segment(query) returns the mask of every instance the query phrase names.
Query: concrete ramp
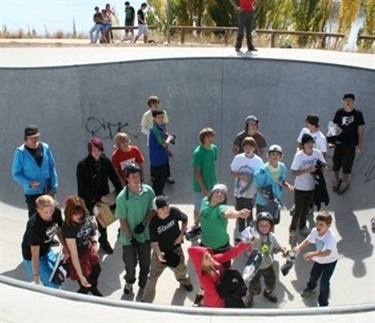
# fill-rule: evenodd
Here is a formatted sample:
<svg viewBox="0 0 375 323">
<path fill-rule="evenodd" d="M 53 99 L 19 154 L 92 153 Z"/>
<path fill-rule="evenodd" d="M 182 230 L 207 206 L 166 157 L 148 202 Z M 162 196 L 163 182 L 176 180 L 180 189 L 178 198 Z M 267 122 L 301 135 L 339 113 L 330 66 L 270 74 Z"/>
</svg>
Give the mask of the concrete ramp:
<svg viewBox="0 0 375 323">
<path fill-rule="evenodd" d="M 313 61 L 314 52 L 293 50 L 287 59 L 279 59 L 285 54 L 280 50 L 259 52 L 258 56 L 236 56 L 231 52 L 204 58 L 197 52 L 189 57 L 175 57 L 168 55 L 161 59 L 154 59 L 152 51 L 157 49 L 143 48 L 150 53 L 148 58 L 98 64 L 74 65 L 74 56 L 71 66 L 25 67 L 21 68 L 2 66 L 0 80 L 1 125 L 0 130 L 0 172 L 2 176 L 0 190 L 1 212 L 1 273 L 6 276 L 28 281 L 21 264 L 20 243 L 27 216 L 21 188 L 10 177 L 14 149 L 23 142 L 23 129 L 30 122 L 39 126 L 42 140 L 51 146 L 56 159 L 59 182 L 58 200 L 62 201 L 67 195 L 76 194 L 75 170 L 78 161 L 87 154 L 86 141 L 93 134 L 104 140 L 106 153 L 110 156 L 113 150 L 113 139 L 118 130 L 127 132 L 148 158 L 145 136 L 140 131 L 140 118 L 147 108 L 146 100 L 152 94 L 158 95 L 170 118 L 169 131 L 176 134 L 176 145 L 172 147 L 174 157 L 171 162 L 172 173 L 177 184 L 167 186 L 165 191 L 171 198 L 172 204 L 179 204 L 192 217 L 192 159 L 192 151 L 199 143 L 198 133 L 204 127 L 212 127 L 216 132 L 215 142 L 219 149 L 218 172 L 220 181 L 228 184 L 232 192 L 233 181 L 229 174 L 232 157 L 231 146 L 235 135 L 243 129 L 246 116 L 255 114 L 260 121 L 260 130 L 266 137 L 268 145 L 280 144 L 284 151 L 284 161 L 289 168 L 295 151 L 297 137 L 307 114 L 314 113 L 320 117 L 321 130 L 325 133 L 329 121 L 340 106 L 343 92 L 356 93 L 358 109 L 363 111 L 366 123 L 364 152 L 356 157 L 351 188 L 344 196 L 338 196 L 330 192 L 331 202 L 327 209 L 335 214 L 335 229 L 339 243 L 340 260 L 332 282 L 332 305 L 345 305 L 375 302 L 373 236 L 369 222 L 374 215 L 375 170 L 375 153 L 373 147 L 375 139 L 374 89 L 375 79 L 373 56 L 365 67 L 355 66 L 356 55 L 352 54 L 353 66 L 342 65 L 339 59 L 336 64 Z M 311 265 L 300 259 L 293 274 L 282 279 L 282 287 L 277 292 L 281 302 L 276 306 L 282 308 L 301 308 L 313 305 L 303 303 L 298 293 L 305 283 Z M 121 299 L 123 267 L 121 260 L 121 248 L 117 242 L 114 256 L 104 256 L 101 282 L 106 298 Z M 162 280 L 168 288 L 165 297 L 157 296 L 156 304 L 190 306 L 194 297 L 179 294 L 171 272 Z M 277 231 L 283 244 L 287 244 L 290 217 L 285 210 Z M 272 307 L 259 297 L 258 306 L 262 308 Z M 116 227 L 110 229 L 112 243 L 116 242 Z M 292 205 L 292 197 L 285 193 L 287 207 Z M 74 291 L 76 287 L 73 282 L 65 289 Z M 285 261 L 278 256 L 277 267 Z M 53 59 L 49 51 L 48 61 L 50 66 Z M 328 184 L 331 180 L 331 170 L 327 176 Z M 327 162 L 331 164 L 331 150 Z M 123 57 L 130 53 L 128 48 Z"/>
</svg>

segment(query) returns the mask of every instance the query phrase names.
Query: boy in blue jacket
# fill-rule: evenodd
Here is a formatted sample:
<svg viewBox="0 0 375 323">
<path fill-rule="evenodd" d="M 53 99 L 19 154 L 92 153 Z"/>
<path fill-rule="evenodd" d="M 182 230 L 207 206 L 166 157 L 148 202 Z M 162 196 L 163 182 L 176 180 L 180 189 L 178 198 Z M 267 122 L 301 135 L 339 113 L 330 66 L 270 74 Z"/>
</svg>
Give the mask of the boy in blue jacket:
<svg viewBox="0 0 375 323">
<path fill-rule="evenodd" d="M 25 196 L 28 209 L 28 213 L 29 219 L 36 211 L 36 199 L 42 195 L 47 194 L 54 197 L 57 191 L 58 185 L 58 181 L 54 157 L 48 145 L 39 141 L 40 135 L 38 128 L 34 125 L 29 125 L 25 128 L 24 135 L 25 143 L 16 149 L 13 160 L 12 169 L 12 178 L 18 183 L 23 186 Z"/>
<path fill-rule="evenodd" d="M 278 145 L 270 145 L 268 152 L 268 161 L 255 173 L 254 178 L 257 189 L 256 202 L 257 214 L 263 211 L 271 213 L 275 224 L 279 224 L 280 216 L 279 211 L 271 207 L 275 199 L 280 200 L 282 195 L 282 187 L 287 187 L 290 191 L 294 191 L 294 187 L 286 181 L 287 170 L 285 164 L 281 162 L 282 156 L 282 148 Z"/>
</svg>

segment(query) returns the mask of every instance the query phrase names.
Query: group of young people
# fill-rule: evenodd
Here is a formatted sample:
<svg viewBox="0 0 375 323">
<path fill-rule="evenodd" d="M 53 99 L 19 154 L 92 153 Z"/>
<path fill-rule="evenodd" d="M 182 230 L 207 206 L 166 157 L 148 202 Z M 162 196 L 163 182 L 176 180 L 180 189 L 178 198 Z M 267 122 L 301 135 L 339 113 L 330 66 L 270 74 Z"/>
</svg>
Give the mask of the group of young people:
<svg viewBox="0 0 375 323">
<path fill-rule="evenodd" d="M 77 164 L 78 195 L 68 197 L 64 203 L 64 219 L 53 198 L 58 186 L 54 157 L 48 145 L 39 141 L 40 133 L 35 125 L 26 126 L 24 135 L 25 143 L 15 150 L 12 172 L 13 178 L 23 186 L 29 213 L 29 219 L 22 244 L 23 257 L 26 269 L 35 282 L 52 287 L 60 287 L 49 280 L 56 256 L 51 247 L 55 234 L 60 239 L 68 265 L 68 276 L 79 283 L 79 292 L 102 296 L 97 287 L 100 271 L 98 248 L 109 254 L 114 252 L 108 241 L 106 228 L 99 222 L 94 221 L 92 215 L 97 213 L 98 202 L 115 208 L 114 213 L 120 224 L 119 235 L 125 269 L 124 295 L 130 298 L 134 295 L 137 264 L 140 270 L 136 300 L 150 302 L 155 298 L 157 280 L 166 268 L 170 268 L 181 286 L 189 292 L 193 290 L 181 244 L 188 226 L 187 215 L 177 208 L 170 206 L 168 197 L 164 195 L 164 188 L 170 176 L 169 158 L 171 154 L 168 148 L 177 138 L 168 132 L 167 125 L 169 121 L 167 112 L 159 107 L 160 101 L 156 95 L 148 98 L 149 109 L 142 115 L 141 130 L 147 137 L 152 187 L 146 184 L 143 165 L 145 159 L 138 147 L 134 146 L 126 133 L 118 133 L 115 138 L 115 149 L 110 159 L 104 155 L 104 142 L 94 136 L 87 142 L 88 155 Z M 314 175 L 319 167 L 323 172 L 326 168 L 327 141 L 319 129 L 319 117 L 308 115 L 298 140 L 297 150 L 290 168 L 295 179 L 293 186 L 286 181 L 287 166 L 281 161 L 283 154 L 282 147 L 277 144 L 270 145 L 267 151 L 268 162 L 263 161 L 267 145 L 265 137 L 259 132 L 259 120 L 254 116 L 247 117 L 244 130 L 236 136 L 233 145 L 234 157 L 229 170 L 234 179 L 235 208 L 227 207 L 228 187 L 218 182 L 215 165 L 218 158 L 218 148 L 214 143 L 215 131 L 207 126 L 199 132 L 200 143 L 193 153 L 193 172 L 194 228 L 201 227 L 200 245 L 188 248 L 189 257 L 199 279 L 201 291 L 196 298 L 195 305 L 220 307 L 230 306 L 216 288 L 219 281 L 230 266 L 232 259 L 247 250 L 256 249 L 262 253 L 262 263 L 255 277 L 246 283 L 247 292 L 242 306 L 252 306 L 254 296 L 261 293 L 260 280 L 264 276 L 266 286 L 263 295 L 271 302 L 278 302 L 275 292 L 275 273 L 273 267 L 273 249 L 286 254 L 286 248 L 278 243 L 274 227 L 280 222 L 280 208 L 283 186 L 294 194 L 295 208 L 291 221 L 289 241 L 295 253 L 309 244 L 315 244 L 318 250 L 304 254 L 305 259 L 314 261 L 308 284 L 301 295 L 305 297 L 312 293 L 320 279 L 319 306 L 328 306 L 329 282 L 338 258 L 335 236 L 330 228 L 333 220 L 330 214 L 322 212 L 316 217 L 316 228 L 306 228 L 306 218 L 314 197 L 315 182 Z M 333 120 L 335 128 L 327 142 L 334 146 L 333 169 L 333 191 L 342 194 L 349 188 L 351 170 L 356 152 L 363 148 L 364 119 L 362 113 L 354 107 L 355 96 L 349 92 L 343 96 L 343 107 L 337 111 Z M 227 228 L 229 219 L 237 219 L 237 228 L 233 248 Z M 108 199 L 110 180 L 118 197 L 114 200 Z M 241 233 L 245 230 L 251 230 L 251 239 L 245 239 Z M 299 245 L 297 232 L 303 237 Z M 255 203 L 257 216 L 252 216 Z M 338 177 L 341 168 L 344 176 Z"/>
<path fill-rule="evenodd" d="M 148 42 L 148 31 L 146 17 L 147 2 L 141 4 L 140 8 L 136 13 L 134 8 L 131 6 L 129 0 L 124 3 L 125 7 L 124 11 L 125 15 L 125 35 L 124 40 L 130 39 L 134 43 L 143 35 L 144 44 Z M 94 9 L 95 13 L 93 17 L 94 25 L 89 32 L 90 36 L 90 44 L 114 42 L 114 37 L 112 27 L 113 18 L 115 14 L 110 5 L 111 4 L 106 4 L 105 8 L 101 10 L 97 5 Z M 134 37 L 135 18 L 137 18 L 138 26 L 138 32 L 135 38 Z"/>
</svg>

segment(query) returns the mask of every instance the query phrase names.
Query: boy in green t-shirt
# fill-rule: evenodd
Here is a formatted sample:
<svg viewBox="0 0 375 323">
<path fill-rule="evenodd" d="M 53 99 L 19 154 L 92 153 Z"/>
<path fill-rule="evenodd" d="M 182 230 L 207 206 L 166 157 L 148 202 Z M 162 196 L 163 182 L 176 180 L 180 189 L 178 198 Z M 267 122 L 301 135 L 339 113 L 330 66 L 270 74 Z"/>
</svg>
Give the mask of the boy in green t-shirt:
<svg viewBox="0 0 375 323">
<path fill-rule="evenodd" d="M 202 199 L 207 196 L 217 182 L 217 178 L 215 166 L 215 163 L 217 159 L 217 146 L 213 144 L 215 133 L 213 129 L 208 127 L 200 130 L 199 136 L 201 143 L 194 151 L 193 156 L 193 167 L 194 171 L 193 180 L 194 206 L 194 223 L 196 223 L 199 218 L 199 214 L 201 206 Z"/>
</svg>

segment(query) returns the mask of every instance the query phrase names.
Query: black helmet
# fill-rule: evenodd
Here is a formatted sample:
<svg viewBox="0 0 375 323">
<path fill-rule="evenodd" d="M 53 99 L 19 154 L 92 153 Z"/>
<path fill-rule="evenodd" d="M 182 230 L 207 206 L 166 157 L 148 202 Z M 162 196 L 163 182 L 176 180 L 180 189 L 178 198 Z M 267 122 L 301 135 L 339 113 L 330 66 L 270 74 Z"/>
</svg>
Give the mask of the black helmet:
<svg viewBox="0 0 375 323">
<path fill-rule="evenodd" d="M 274 225 L 274 221 L 273 218 L 269 212 L 260 212 L 257 216 L 256 221 L 257 219 L 257 223 L 258 223 L 263 220 L 265 220 L 269 221 L 271 225 Z"/>
<path fill-rule="evenodd" d="M 141 168 L 136 164 L 134 163 L 130 163 L 132 164 L 127 164 L 124 169 L 125 178 L 126 176 L 127 178 L 130 174 L 138 172 L 141 172 Z"/>
</svg>

